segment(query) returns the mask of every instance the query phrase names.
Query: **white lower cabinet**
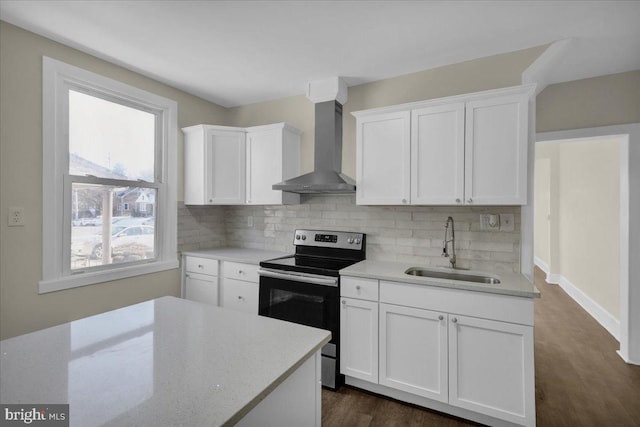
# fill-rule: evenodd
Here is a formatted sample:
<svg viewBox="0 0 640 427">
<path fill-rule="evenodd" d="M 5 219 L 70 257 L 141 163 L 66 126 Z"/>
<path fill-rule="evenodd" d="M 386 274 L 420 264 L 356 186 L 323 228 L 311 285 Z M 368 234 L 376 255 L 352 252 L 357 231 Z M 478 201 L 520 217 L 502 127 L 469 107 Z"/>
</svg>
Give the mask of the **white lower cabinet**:
<svg viewBox="0 0 640 427">
<path fill-rule="evenodd" d="M 449 404 L 516 423 L 521 423 L 535 414 L 533 356 L 533 327 L 509 323 L 456 315 L 450 315 L 449 324 Z"/>
<path fill-rule="evenodd" d="M 341 343 L 340 370 L 342 374 L 373 382 L 378 382 L 378 302 L 342 297 L 341 302 L 341 313 L 340 329 Z"/>
<path fill-rule="evenodd" d="M 258 301 L 259 287 L 258 283 L 247 282 L 224 277 L 222 283 L 222 295 L 221 306 L 235 310 L 256 314 L 258 313 Z"/>
<path fill-rule="evenodd" d="M 183 256 L 183 298 L 214 305 L 218 305 L 218 261 L 206 258 L 202 258 L 193 256 Z"/>
<path fill-rule="evenodd" d="M 218 305 L 218 280 L 217 276 L 210 276 L 193 273 L 187 273 L 185 277 L 185 299 L 201 302 L 213 305 Z"/>
<path fill-rule="evenodd" d="M 341 278 L 341 371 L 347 378 L 346 382 L 379 393 L 487 424 L 535 426 L 535 390 L 533 340 L 533 303 L 531 299 L 403 283 L 346 277 Z M 364 299 L 352 298 L 362 295 Z"/>
<path fill-rule="evenodd" d="M 223 277 L 221 287 L 221 300 L 220 305 L 226 308 L 249 313 L 258 314 L 259 278 L 257 271 L 258 266 L 249 264 L 224 261 L 222 266 L 223 272 Z"/>
<path fill-rule="evenodd" d="M 380 327 L 379 384 L 443 402 L 447 402 L 448 398 L 447 341 L 447 314 L 424 310 L 381 303 L 379 309 L 380 314 L 379 323 Z"/>
</svg>

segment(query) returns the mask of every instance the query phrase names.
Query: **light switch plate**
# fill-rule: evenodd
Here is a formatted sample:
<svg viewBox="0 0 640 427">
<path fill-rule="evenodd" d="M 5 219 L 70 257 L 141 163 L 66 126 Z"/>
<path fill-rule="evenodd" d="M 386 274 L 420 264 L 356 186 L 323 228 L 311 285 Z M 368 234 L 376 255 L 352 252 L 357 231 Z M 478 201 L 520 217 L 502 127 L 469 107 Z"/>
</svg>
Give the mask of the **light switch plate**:
<svg viewBox="0 0 640 427">
<path fill-rule="evenodd" d="M 7 219 L 9 227 L 21 226 L 25 226 L 24 219 L 24 207 L 8 207 L 8 215 Z"/>
<path fill-rule="evenodd" d="M 500 217 L 500 231 L 511 232 L 513 232 L 515 228 L 514 221 L 514 214 L 501 214 Z"/>
</svg>

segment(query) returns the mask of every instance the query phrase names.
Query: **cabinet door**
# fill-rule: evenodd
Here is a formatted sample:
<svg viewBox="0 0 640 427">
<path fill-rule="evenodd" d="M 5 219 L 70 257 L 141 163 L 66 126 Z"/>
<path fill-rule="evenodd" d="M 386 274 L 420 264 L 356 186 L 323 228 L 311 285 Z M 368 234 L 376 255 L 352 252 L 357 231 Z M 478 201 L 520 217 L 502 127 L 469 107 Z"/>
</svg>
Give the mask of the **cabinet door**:
<svg viewBox="0 0 640 427">
<path fill-rule="evenodd" d="M 243 281 L 234 279 L 224 278 L 222 283 L 221 296 L 221 306 L 235 310 L 254 314 L 258 315 L 258 309 L 259 287 L 258 283 Z"/>
<path fill-rule="evenodd" d="M 283 152 L 282 129 L 274 129 L 266 131 L 252 132 L 247 134 L 247 145 L 246 149 L 247 155 L 246 194 L 247 204 L 281 204 L 283 191 L 272 190 L 272 185 L 282 181 L 282 166 Z"/>
<path fill-rule="evenodd" d="M 219 277 L 192 273 L 186 273 L 184 278 L 185 282 L 185 299 L 206 303 L 213 305 L 218 305 L 218 278 Z"/>
<path fill-rule="evenodd" d="M 447 314 L 407 307 L 384 304 L 380 304 L 380 354 L 379 383 L 383 385 L 442 402 L 448 402 Z"/>
<path fill-rule="evenodd" d="M 535 425 L 534 361 L 533 356 L 533 327 L 449 314 L 449 404 L 523 425 Z"/>
<path fill-rule="evenodd" d="M 526 204 L 527 158 L 528 134 L 528 95 L 512 95 L 466 103 L 465 156 L 465 203 L 470 204 L 490 205 L 507 204 Z"/>
<path fill-rule="evenodd" d="M 464 197 L 464 129 L 465 103 L 456 103 L 425 108 L 412 111 L 411 124 L 411 204 L 445 204 L 449 205 L 462 204 Z"/>
<path fill-rule="evenodd" d="M 410 112 L 400 112 L 363 117 L 357 119 L 356 144 L 357 153 L 356 166 L 356 203 L 374 205 L 397 205 L 408 204 L 410 199 Z"/>
<path fill-rule="evenodd" d="M 341 348 L 340 361 L 340 372 L 345 375 L 376 383 L 378 382 L 378 303 L 348 298 L 341 298 L 340 341 Z"/>
<path fill-rule="evenodd" d="M 208 130 L 206 135 L 207 141 L 206 148 L 207 198 L 208 204 L 245 204 L 245 159 L 246 155 L 245 148 L 245 133 L 241 131 Z"/>
</svg>

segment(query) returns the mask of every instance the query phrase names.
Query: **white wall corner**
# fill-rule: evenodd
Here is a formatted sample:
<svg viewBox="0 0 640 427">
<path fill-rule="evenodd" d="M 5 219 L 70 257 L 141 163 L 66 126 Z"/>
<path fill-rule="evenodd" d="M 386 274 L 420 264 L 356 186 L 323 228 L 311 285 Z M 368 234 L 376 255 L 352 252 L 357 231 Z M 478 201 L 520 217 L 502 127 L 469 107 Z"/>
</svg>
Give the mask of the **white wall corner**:
<svg viewBox="0 0 640 427">
<path fill-rule="evenodd" d="M 571 44 L 573 39 L 567 38 L 552 43 L 522 74 L 521 78 L 522 84 L 536 83 L 537 85 L 535 94 L 537 95 L 550 84 L 549 77 L 550 71 L 566 52 Z"/>
</svg>

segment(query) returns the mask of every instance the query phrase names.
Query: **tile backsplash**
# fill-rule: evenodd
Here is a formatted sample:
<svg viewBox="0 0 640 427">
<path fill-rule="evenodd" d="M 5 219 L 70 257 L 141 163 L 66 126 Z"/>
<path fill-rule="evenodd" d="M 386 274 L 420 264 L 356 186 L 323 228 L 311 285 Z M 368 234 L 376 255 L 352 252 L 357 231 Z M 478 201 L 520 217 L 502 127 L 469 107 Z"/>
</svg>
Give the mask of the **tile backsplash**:
<svg viewBox="0 0 640 427">
<path fill-rule="evenodd" d="M 447 216 L 452 216 L 455 224 L 457 267 L 483 270 L 520 272 L 520 206 L 481 207 L 458 206 L 356 206 L 355 195 L 302 195 L 300 204 L 287 206 L 229 206 L 199 207 L 179 205 L 178 216 L 178 242 L 180 251 L 226 246 L 266 249 L 293 252 L 293 231 L 298 228 L 353 231 L 367 233 L 367 259 L 409 262 L 425 266 L 447 266 L 450 260 L 441 256 Z M 480 231 L 480 213 L 505 214 L 514 214 L 514 232 Z"/>
</svg>

